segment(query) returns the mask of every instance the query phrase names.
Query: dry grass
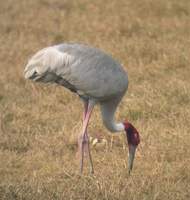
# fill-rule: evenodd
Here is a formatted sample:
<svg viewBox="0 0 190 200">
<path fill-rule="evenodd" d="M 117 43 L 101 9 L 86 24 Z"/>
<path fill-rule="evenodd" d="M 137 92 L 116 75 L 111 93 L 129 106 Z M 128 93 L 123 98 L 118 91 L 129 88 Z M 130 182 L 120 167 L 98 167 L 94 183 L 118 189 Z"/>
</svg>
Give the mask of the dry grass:
<svg viewBox="0 0 190 200">
<path fill-rule="evenodd" d="M 172 200 L 190 200 L 190 82 L 189 78 L 190 74 L 190 4 L 189 0 L 140 0 L 98 0 L 94 1 L 84 0 L 77 1 L 55 0 L 15 0 L 0 1 L 0 128 L 0 199 L 4 200 L 21 199 L 49 200 L 60 199 L 97 199 Z M 138 150 L 134 170 L 132 176 L 128 177 L 127 172 L 127 150 L 123 148 L 123 136 L 114 137 L 114 145 L 105 149 L 94 148 L 92 152 L 95 166 L 95 176 L 89 176 L 87 170 L 82 177 L 78 175 L 78 162 L 75 156 L 76 149 L 75 136 L 81 125 L 82 106 L 77 97 L 60 87 L 34 84 L 23 79 L 23 69 L 29 57 L 40 48 L 64 41 L 75 41 L 87 43 L 101 48 L 109 52 L 124 64 L 128 70 L 130 82 L 129 89 L 118 110 L 117 120 L 127 118 L 135 124 L 141 133 L 141 143 Z M 94 135 L 100 132 L 110 141 L 111 137 L 105 129 L 102 124 L 98 108 L 95 109 L 89 129 L 89 134 Z"/>
</svg>

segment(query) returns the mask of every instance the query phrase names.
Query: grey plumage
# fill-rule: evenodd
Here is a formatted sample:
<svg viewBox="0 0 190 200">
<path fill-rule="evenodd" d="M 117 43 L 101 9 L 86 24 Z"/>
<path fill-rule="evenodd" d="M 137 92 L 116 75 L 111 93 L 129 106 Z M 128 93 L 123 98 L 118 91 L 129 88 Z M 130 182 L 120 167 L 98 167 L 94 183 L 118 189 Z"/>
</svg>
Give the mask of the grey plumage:
<svg viewBox="0 0 190 200">
<path fill-rule="evenodd" d="M 45 82 L 54 82 L 64 86 L 65 87 L 85 98 L 94 98 L 98 100 L 107 100 L 115 96 L 123 95 L 126 90 L 128 85 L 128 81 L 127 74 L 123 69 L 120 64 L 109 55 L 98 49 L 85 45 L 81 44 L 67 43 L 57 45 L 43 49 L 35 54 L 29 61 L 25 69 L 25 78 L 31 79 L 35 81 Z"/>
</svg>

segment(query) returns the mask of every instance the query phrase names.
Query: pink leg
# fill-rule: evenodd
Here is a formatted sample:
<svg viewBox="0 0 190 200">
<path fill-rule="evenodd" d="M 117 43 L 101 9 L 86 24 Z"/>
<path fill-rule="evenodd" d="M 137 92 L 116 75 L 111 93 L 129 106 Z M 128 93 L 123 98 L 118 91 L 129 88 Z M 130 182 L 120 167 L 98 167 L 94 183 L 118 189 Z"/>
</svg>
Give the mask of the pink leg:
<svg viewBox="0 0 190 200">
<path fill-rule="evenodd" d="M 91 161 L 91 157 L 89 153 L 90 151 L 89 145 L 89 141 L 87 131 L 86 129 L 85 136 L 85 141 L 87 142 L 88 146 L 86 144 L 84 148 L 85 153 L 88 153 L 88 155 Z M 83 119 L 83 123 L 84 121 L 85 120 L 88 109 L 89 102 L 84 100 L 84 106 Z"/>
<path fill-rule="evenodd" d="M 83 119 L 83 124 L 84 122 L 88 108 L 88 101 L 87 100 L 83 100 L 84 106 L 83 117 L 82 121 Z M 81 142 L 83 137 L 82 133 L 81 133 L 78 138 L 78 149 L 79 155 L 83 155 L 82 154 L 81 148 L 82 149 L 81 145 L 82 143 Z"/>
<path fill-rule="evenodd" d="M 84 106 L 83 119 L 84 122 L 88 108 L 88 103 L 89 105 L 88 101 L 83 100 Z"/>
<path fill-rule="evenodd" d="M 83 169 L 84 153 L 86 152 L 88 155 L 91 167 L 90 170 L 92 174 L 94 172 L 93 167 L 92 158 L 90 153 L 89 142 L 87 132 L 87 128 L 88 124 L 93 108 L 95 104 L 95 102 L 93 101 L 87 101 L 89 102 L 84 102 L 84 107 L 83 122 L 82 134 L 80 135 L 78 139 L 79 147 L 79 151 L 81 156 L 80 165 L 80 171 L 82 174 Z"/>
</svg>

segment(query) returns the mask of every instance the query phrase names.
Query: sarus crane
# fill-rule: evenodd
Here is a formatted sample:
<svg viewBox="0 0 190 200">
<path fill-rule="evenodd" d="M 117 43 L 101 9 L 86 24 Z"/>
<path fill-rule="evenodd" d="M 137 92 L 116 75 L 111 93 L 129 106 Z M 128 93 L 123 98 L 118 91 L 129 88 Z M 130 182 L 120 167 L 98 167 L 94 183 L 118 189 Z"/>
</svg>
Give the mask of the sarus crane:
<svg viewBox="0 0 190 200">
<path fill-rule="evenodd" d="M 84 44 L 72 43 L 63 43 L 57 45 L 51 46 L 38 51 L 28 62 L 24 71 L 24 75 L 26 79 L 30 79 L 36 82 L 55 83 L 64 87 L 77 94 L 84 103 L 84 107 L 82 131 L 79 135 L 78 141 L 80 160 L 80 172 L 83 173 L 83 165 L 84 155 L 88 156 L 90 163 L 90 170 L 92 174 L 94 171 L 92 159 L 90 151 L 87 129 L 88 123 L 93 109 L 96 104 L 100 105 L 103 122 L 107 129 L 112 132 L 120 132 L 125 131 L 128 143 L 129 152 L 128 157 L 128 162 L 129 174 L 132 169 L 136 149 L 140 141 L 140 137 L 137 130 L 128 120 L 118 123 L 114 120 L 114 115 L 119 103 L 124 95 L 128 87 L 128 76 L 119 62 L 112 58 L 112 56 L 99 49 Z"/>
</svg>

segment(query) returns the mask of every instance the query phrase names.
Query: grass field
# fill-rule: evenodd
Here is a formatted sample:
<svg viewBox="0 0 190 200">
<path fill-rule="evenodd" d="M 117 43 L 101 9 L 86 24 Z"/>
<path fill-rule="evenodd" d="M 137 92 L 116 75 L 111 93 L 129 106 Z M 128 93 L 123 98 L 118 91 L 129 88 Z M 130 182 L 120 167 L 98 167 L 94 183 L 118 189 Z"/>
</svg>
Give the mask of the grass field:
<svg viewBox="0 0 190 200">
<path fill-rule="evenodd" d="M 29 200 L 73 200 L 77 199 L 93 200 L 97 199 L 102 200 L 190 200 L 190 58 L 190 0 L 98 0 L 94 1 L 86 0 L 8 0 L 4 1 L 0 0 L 0 7 L 0 200 L 22 199 Z M 104 128 L 98 106 L 94 111 L 89 128 L 89 134 L 94 137 L 99 134 L 108 141 L 108 146 L 92 148 L 93 159 L 95 167 L 95 173 L 92 177 L 88 172 L 87 163 L 85 163 L 85 174 L 79 177 L 78 168 L 76 137 L 80 130 L 82 115 L 82 105 L 78 97 L 61 87 L 49 85 L 34 84 L 23 79 L 23 70 L 28 60 L 38 49 L 66 41 L 70 41 L 86 43 L 100 48 L 117 58 L 127 69 L 129 76 L 129 89 L 118 109 L 116 116 L 119 121 L 127 118 L 135 125 L 141 134 L 141 143 L 138 149 L 132 175 L 128 177 L 127 168 L 127 148 L 124 148 L 125 140 L 124 135 L 113 136 Z"/>
</svg>

